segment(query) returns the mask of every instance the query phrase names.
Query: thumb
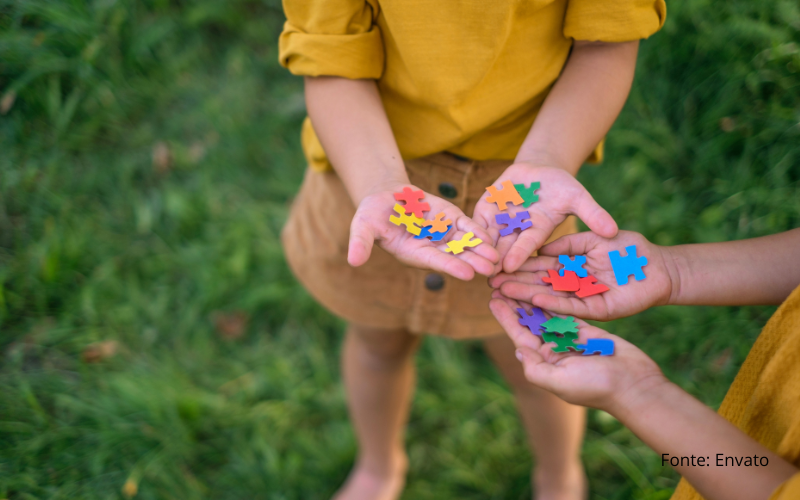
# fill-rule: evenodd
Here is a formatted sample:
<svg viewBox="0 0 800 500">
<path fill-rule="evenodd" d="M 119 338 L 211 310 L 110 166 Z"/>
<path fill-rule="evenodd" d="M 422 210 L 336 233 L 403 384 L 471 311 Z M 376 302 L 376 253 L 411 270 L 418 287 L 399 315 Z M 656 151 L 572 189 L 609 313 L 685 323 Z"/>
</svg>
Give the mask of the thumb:
<svg viewBox="0 0 800 500">
<path fill-rule="evenodd" d="M 594 233 L 606 238 L 613 238 L 618 233 L 618 227 L 616 223 L 609 213 L 598 204 L 588 192 L 584 190 L 583 196 L 578 197 L 577 204 L 574 208 L 574 214 L 578 216 L 588 227 Z"/>
<path fill-rule="evenodd" d="M 351 222 L 349 243 L 348 248 L 348 262 L 351 266 L 356 267 L 363 265 L 368 261 L 373 247 L 375 238 L 370 228 L 356 215 Z"/>
<path fill-rule="evenodd" d="M 528 347 L 519 347 L 516 351 L 517 358 L 522 362 L 526 379 L 533 384 L 543 388 L 549 391 L 552 384 L 552 380 L 555 374 L 557 368 L 553 365 L 545 361 L 544 357 L 538 351 Z"/>
</svg>

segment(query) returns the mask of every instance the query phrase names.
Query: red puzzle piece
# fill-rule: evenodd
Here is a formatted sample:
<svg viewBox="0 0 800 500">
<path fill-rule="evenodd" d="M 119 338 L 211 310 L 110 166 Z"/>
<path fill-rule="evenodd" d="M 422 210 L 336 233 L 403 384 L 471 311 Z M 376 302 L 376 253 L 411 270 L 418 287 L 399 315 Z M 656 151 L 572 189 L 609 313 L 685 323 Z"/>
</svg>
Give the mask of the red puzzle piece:
<svg viewBox="0 0 800 500">
<path fill-rule="evenodd" d="M 580 289 L 575 293 L 578 297 L 582 298 L 602 293 L 607 291 L 610 289 L 608 287 L 602 284 L 594 284 L 598 280 L 593 276 L 589 275 L 583 278 L 579 278 L 580 285 Z"/>
<path fill-rule="evenodd" d="M 549 277 L 541 278 L 543 282 L 552 284 L 553 290 L 560 291 L 578 291 L 580 287 L 579 279 L 574 271 L 565 271 L 563 277 L 559 276 L 558 271 L 554 270 L 548 270 Z"/>
<path fill-rule="evenodd" d="M 501 182 L 502 189 L 499 189 L 493 186 L 490 186 L 485 189 L 491 194 L 486 198 L 486 202 L 491 203 L 496 203 L 500 211 L 506 210 L 506 203 L 511 203 L 514 205 L 522 204 L 524 201 L 510 180 Z"/>
<path fill-rule="evenodd" d="M 423 212 L 430 211 L 430 205 L 426 202 L 420 202 L 420 200 L 424 198 L 424 192 L 421 190 L 414 191 L 409 187 L 404 187 L 402 192 L 394 193 L 394 196 L 397 201 L 405 201 L 404 207 L 406 214 L 413 214 L 419 218 L 424 218 Z"/>
</svg>

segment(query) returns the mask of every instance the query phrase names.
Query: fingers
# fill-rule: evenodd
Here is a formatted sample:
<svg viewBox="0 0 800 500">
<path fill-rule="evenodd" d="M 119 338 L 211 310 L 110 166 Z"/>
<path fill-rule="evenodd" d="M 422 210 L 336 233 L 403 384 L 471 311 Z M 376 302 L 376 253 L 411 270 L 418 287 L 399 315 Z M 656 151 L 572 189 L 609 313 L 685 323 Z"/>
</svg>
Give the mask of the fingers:
<svg viewBox="0 0 800 500">
<path fill-rule="evenodd" d="M 504 263 L 509 252 L 513 247 L 517 239 L 518 235 L 516 233 L 502 237 L 499 237 L 496 243 L 496 248 L 501 259 L 497 264 L 496 269 L 496 273 L 500 273 L 504 271 L 503 270 Z"/>
<path fill-rule="evenodd" d="M 566 235 L 561 237 L 555 241 L 548 244 L 539 249 L 539 255 L 547 256 L 570 255 L 583 255 L 587 253 L 596 246 L 598 240 L 597 235 L 591 232 L 582 232 L 580 233 Z"/>
<path fill-rule="evenodd" d="M 518 273 L 529 273 L 544 272 L 546 276 L 546 271 L 551 269 L 555 270 L 559 269 L 558 257 L 546 256 L 541 255 L 541 248 L 539 251 L 539 255 L 528 259 L 522 264 L 518 270 Z"/>
<path fill-rule="evenodd" d="M 516 281 L 507 281 L 499 287 L 500 292 L 505 296 L 518 301 L 532 304 L 533 298 L 538 295 L 554 295 L 560 298 L 567 298 L 567 292 L 561 292 L 553 291 L 549 285 L 541 284 L 529 284 Z M 562 313 L 561 311 L 553 311 L 555 312 Z"/>
<path fill-rule="evenodd" d="M 606 238 L 613 238 L 618 233 L 618 226 L 610 214 L 598 204 L 588 192 L 584 188 L 582 196 L 578 196 L 574 203 L 573 212 L 576 215 L 588 226 L 590 230 L 599 235 Z"/>
<path fill-rule="evenodd" d="M 558 296 L 551 294 L 554 292 L 538 292 L 532 289 L 528 290 L 521 289 L 524 286 L 532 286 L 509 283 L 505 283 L 506 289 L 501 288 L 501 292 L 513 298 L 526 294 L 532 294 L 527 301 L 537 307 L 563 315 L 568 315 L 586 319 L 601 320 L 606 318 L 600 317 L 597 311 L 605 310 L 602 308 L 590 308 L 587 302 L 590 299 L 603 300 L 600 296 L 587 297 L 586 301 L 578 298 L 565 296 Z"/>
<path fill-rule="evenodd" d="M 351 266 L 357 267 L 365 264 L 370 257 L 375 238 L 368 224 L 363 221 L 357 214 L 351 222 L 349 243 L 348 246 L 348 262 Z"/>
<path fill-rule="evenodd" d="M 418 248 L 414 251 L 412 260 L 405 262 L 417 267 L 429 269 L 447 274 L 461 280 L 468 281 L 474 277 L 475 271 L 474 266 L 465 261 L 473 258 L 466 252 L 458 256 L 446 253 L 440 248 L 426 245 Z M 491 269 L 493 265 L 484 259 L 485 267 L 478 266 L 484 269 L 486 268 Z"/>
<path fill-rule="evenodd" d="M 537 250 L 542 246 L 552 233 L 555 227 L 554 223 L 547 217 L 542 214 L 533 213 L 530 220 L 533 225 L 519 234 L 511 247 L 506 254 L 503 260 L 503 270 L 508 273 L 513 273 Z M 503 236 L 499 241 L 502 242 Z"/>
<path fill-rule="evenodd" d="M 518 322 L 520 317 L 516 309 L 518 305 L 506 298 L 493 298 L 489 304 L 490 310 L 506 332 L 516 347 L 528 347 L 532 349 L 537 349 L 541 346 L 542 342 L 541 338 L 531 333 L 529 329 Z"/>
<path fill-rule="evenodd" d="M 523 365 L 525 376 L 528 381 L 547 390 L 552 390 L 555 380 L 557 376 L 558 368 L 552 364 L 547 362 L 541 354 L 537 350 L 526 347 L 519 347 L 516 352 L 517 357 Z"/>
<path fill-rule="evenodd" d="M 527 284 L 543 285 L 542 278 L 548 275 L 547 273 L 542 271 L 528 272 L 521 269 L 514 273 L 501 273 L 490 278 L 489 285 L 494 288 L 500 288 L 505 282 L 517 282 Z M 543 270 L 550 269 L 555 269 L 552 267 L 543 267 Z"/>
<path fill-rule="evenodd" d="M 476 238 L 480 239 L 484 243 L 470 249 L 476 254 L 493 263 L 497 263 L 500 259 L 497 249 L 494 248 L 493 243 L 494 240 L 492 234 L 479 224 L 463 214 L 456 219 L 456 229 L 463 233 L 472 232 Z M 456 233 L 452 239 L 459 239 L 463 234 Z"/>
<path fill-rule="evenodd" d="M 457 258 L 471 266 L 476 273 L 486 276 L 490 276 L 494 273 L 495 265 L 488 259 L 483 256 L 486 253 L 479 250 L 480 247 L 489 246 L 482 244 L 470 249 L 476 251 L 470 251 L 466 250 L 461 254 L 456 257 Z"/>
</svg>

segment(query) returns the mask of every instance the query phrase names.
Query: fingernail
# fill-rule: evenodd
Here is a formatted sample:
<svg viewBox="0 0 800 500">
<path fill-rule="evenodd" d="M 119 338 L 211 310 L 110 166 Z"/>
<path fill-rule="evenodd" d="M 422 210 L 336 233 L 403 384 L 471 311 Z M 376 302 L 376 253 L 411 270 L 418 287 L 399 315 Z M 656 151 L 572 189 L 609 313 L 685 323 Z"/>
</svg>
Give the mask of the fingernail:
<svg viewBox="0 0 800 500">
<path fill-rule="evenodd" d="M 516 350 L 515 353 L 516 358 L 521 362 L 524 360 L 524 357 L 521 351 L 520 350 Z"/>
</svg>

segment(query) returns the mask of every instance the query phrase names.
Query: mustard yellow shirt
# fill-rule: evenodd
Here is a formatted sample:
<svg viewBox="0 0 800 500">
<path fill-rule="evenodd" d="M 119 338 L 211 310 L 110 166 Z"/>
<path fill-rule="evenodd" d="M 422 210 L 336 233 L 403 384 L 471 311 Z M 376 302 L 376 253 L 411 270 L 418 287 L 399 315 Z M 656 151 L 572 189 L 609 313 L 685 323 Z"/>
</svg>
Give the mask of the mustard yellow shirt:
<svg viewBox="0 0 800 500">
<path fill-rule="evenodd" d="M 294 74 L 308 76 L 335 76 L 353 79 L 375 79 L 402 156 L 409 159 L 446 151 L 477 160 L 514 158 L 549 91 L 564 66 L 574 40 L 620 42 L 647 38 L 664 24 L 667 9 L 663 0 L 282 0 L 287 20 L 279 41 L 279 61 Z M 303 129 L 303 146 L 312 169 L 329 169 L 325 155 L 307 119 Z M 599 149 L 594 159 L 599 160 Z"/>
<path fill-rule="evenodd" d="M 719 414 L 750 436 L 794 465 L 800 468 L 800 287 L 797 287 L 767 323 L 742 366 L 720 407 Z M 782 485 L 770 496 L 770 500 L 800 500 L 800 472 Z M 703 498 L 686 480 L 682 480 L 670 500 L 699 500 Z"/>
</svg>

